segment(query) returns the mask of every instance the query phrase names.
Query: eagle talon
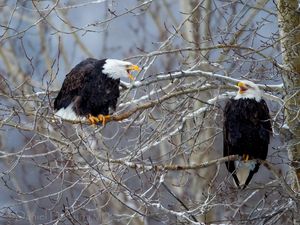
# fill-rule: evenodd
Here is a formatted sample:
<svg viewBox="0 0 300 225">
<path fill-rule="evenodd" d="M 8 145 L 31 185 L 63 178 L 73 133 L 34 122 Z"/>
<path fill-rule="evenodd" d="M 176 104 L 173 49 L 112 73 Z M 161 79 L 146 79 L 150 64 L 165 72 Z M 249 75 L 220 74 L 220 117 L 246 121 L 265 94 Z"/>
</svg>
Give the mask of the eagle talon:
<svg viewBox="0 0 300 225">
<path fill-rule="evenodd" d="M 105 126 L 107 122 L 107 120 L 111 119 L 110 118 L 110 115 L 104 115 L 100 114 L 98 115 L 98 119 L 99 121 L 97 122 L 102 122 L 102 125 Z"/>
<path fill-rule="evenodd" d="M 242 159 L 245 163 L 246 162 L 249 160 L 249 154 L 243 154 Z"/>
<path fill-rule="evenodd" d="M 98 123 L 99 121 L 99 119 L 98 118 L 93 116 L 90 114 L 88 115 L 88 119 L 92 125 L 94 125 Z"/>
</svg>

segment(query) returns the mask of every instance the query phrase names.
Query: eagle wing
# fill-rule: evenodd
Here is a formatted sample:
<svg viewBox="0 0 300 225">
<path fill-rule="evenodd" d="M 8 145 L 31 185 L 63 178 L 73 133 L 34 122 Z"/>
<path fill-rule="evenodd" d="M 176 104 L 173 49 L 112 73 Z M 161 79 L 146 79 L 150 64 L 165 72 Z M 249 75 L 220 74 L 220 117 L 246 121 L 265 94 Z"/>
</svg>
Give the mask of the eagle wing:
<svg viewBox="0 0 300 225">
<path fill-rule="evenodd" d="M 68 106 L 78 98 L 80 92 L 84 86 L 86 77 L 89 75 L 95 66 L 98 60 L 90 58 L 88 58 L 77 65 L 67 74 L 60 91 L 54 102 L 54 110 L 58 110 L 62 108 L 66 108 Z"/>
<path fill-rule="evenodd" d="M 233 119 L 231 117 L 233 116 L 232 112 L 233 108 L 233 101 L 231 98 L 227 103 L 224 110 L 224 117 L 223 138 L 223 156 L 227 156 L 237 154 L 237 153 L 232 151 L 232 146 L 231 148 L 232 143 L 236 143 L 239 137 L 240 139 L 241 135 L 238 131 L 239 129 L 234 126 L 238 126 L 240 124 L 235 124 L 228 122 Z M 229 172 L 233 177 L 236 184 L 239 188 L 239 180 L 236 174 L 236 170 L 234 161 L 227 161 L 229 162 L 225 162 L 225 164 Z"/>
</svg>

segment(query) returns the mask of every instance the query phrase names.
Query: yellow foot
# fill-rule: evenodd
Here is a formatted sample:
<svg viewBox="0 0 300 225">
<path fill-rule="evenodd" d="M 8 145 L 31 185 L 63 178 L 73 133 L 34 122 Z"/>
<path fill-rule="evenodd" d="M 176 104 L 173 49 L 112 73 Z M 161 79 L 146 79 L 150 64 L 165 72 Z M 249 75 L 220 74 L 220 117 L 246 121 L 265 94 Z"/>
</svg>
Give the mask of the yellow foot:
<svg viewBox="0 0 300 225">
<path fill-rule="evenodd" d="M 98 117 L 92 116 L 90 113 L 88 116 L 88 119 L 92 125 L 94 125 L 98 123 L 99 121 Z"/>
<path fill-rule="evenodd" d="M 249 158 L 249 155 L 247 154 L 243 154 L 242 159 L 243 160 L 245 161 L 243 162 L 247 162 Z"/>
<path fill-rule="evenodd" d="M 98 117 L 99 122 L 102 122 L 102 125 L 105 126 L 107 122 L 107 120 L 109 120 L 111 118 L 110 115 L 105 115 L 99 114 Z"/>
</svg>

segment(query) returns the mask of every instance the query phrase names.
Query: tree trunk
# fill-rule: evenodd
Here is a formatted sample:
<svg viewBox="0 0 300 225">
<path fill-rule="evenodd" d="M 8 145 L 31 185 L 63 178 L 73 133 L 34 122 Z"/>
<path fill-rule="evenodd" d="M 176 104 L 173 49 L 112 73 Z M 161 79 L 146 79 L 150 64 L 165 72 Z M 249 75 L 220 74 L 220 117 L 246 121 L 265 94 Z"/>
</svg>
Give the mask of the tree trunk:
<svg viewBox="0 0 300 225">
<path fill-rule="evenodd" d="M 288 141 L 288 152 L 291 162 L 291 174 L 293 174 L 292 181 L 292 186 L 295 191 L 299 191 L 300 169 L 300 115 L 299 107 L 300 103 L 300 93 L 299 89 L 300 85 L 300 29 L 299 31 L 300 14 L 297 10 L 298 4 L 298 0 L 278 0 L 278 17 L 282 51 L 283 63 L 286 70 L 282 74 L 284 84 L 286 88 L 285 105 L 285 110 L 286 124 L 289 128 L 291 134 Z"/>
</svg>

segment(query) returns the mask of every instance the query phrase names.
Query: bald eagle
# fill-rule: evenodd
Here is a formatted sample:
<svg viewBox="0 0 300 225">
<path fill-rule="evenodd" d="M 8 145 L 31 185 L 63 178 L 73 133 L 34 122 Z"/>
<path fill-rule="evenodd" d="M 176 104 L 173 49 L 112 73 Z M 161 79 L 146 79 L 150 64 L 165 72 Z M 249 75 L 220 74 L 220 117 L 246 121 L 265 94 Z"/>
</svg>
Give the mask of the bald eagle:
<svg viewBox="0 0 300 225">
<path fill-rule="evenodd" d="M 105 121 L 109 118 L 111 113 L 116 109 L 117 101 L 120 95 L 119 89 L 120 79 L 122 77 L 128 77 L 133 80 L 133 76 L 129 73 L 133 70 L 139 71 L 141 69 L 137 66 L 129 62 L 113 59 L 105 59 L 99 60 L 91 58 L 88 58 L 77 65 L 67 74 L 60 91 L 54 102 L 54 109 L 58 111 L 54 115 L 62 119 L 79 121 L 87 119 L 93 124 L 100 122 L 105 126 Z"/>
<path fill-rule="evenodd" d="M 237 186 L 243 185 L 243 189 L 247 187 L 253 176 L 258 171 L 260 164 L 256 159 L 266 160 L 270 138 L 272 130 L 269 112 L 266 102 L 262 98 L 262 94 L 257 85 L 249 81 L 240 81 L 238 85 L 239 90 L 236 96 L 228 101 L 225 107 L 224 114 L 223 140 L 224 144 L 223 152 L 224 156 L 233 155 L 240 155 L 242 160 L 226 162 L 226 166 L 228 170 L 232 175 Z"/>
</svg>

